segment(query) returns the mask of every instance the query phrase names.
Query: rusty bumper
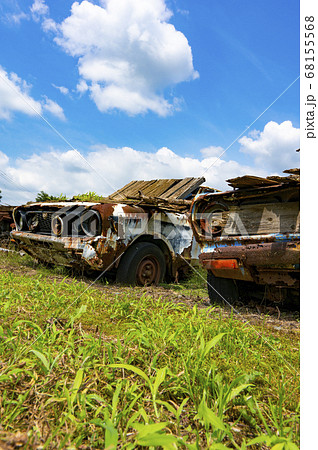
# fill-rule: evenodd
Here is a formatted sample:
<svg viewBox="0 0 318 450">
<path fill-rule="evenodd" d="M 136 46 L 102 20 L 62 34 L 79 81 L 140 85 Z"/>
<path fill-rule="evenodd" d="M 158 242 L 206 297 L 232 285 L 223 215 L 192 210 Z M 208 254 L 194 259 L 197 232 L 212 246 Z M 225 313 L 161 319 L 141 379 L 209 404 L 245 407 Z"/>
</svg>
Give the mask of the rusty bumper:
<svg viewBox="0 0 318 450">
<path fill-rule="evenodd" d="M 215 247 L 213 251 L 202 253 L 199 257 L 201 265 L 207 270 L 211 270 L 215 276 L 225 278 L 230 278 L 238 280 L 253 281 L 262 284 L 273 284 L 283 286 L 299 286 L 299 280 L 300 247 L 299 242 L 288 242 L 275 242 L 233 246 Z"/>
<path fill-rule="evenodd" d="M 101 270 L 106 268 L 118 259 L 123 250 L 120 244 L 103 237 L 61 237 L 38 235 L 32 233 L 17 231 L 13 231 L 11 235 L 20 248 L 33 257 L 45 262 L 73 267 L 80 266 L 90 267 L 97 270 Z"/>
<path fill-rule="evenodd" d="M 204 261 L 214 259 L 219 259 L 223 258 L 228 259 L 238 259 L 248 265 L 254 265 L 261 266 L 268 265 L 272 266 L 276 265 L 293 264 L 299 264 L 300 260 L 300 249 L 299 242 L 274 242 L 270 243 L 262 243 L 236 246 L 218 247 L 214 248 L 212 252 L 204 253 L 200 254 L 199 259 L 204 266 Z"/>
</svg>

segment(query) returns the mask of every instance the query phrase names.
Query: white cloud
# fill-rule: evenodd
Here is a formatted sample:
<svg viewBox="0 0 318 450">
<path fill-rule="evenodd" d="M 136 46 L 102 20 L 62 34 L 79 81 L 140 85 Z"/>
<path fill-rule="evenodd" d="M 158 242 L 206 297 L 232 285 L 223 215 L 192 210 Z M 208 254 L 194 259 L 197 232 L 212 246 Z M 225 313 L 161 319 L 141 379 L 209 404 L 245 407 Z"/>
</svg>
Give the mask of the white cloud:
<svg viewBox="0 0 318 450">
<path fill-rule="evenodd" d="M 11 13 L 6 14 L 6 17 L 8 21 L 15 24 L 15 25 L 19 25 L 20 24 L 22 20 L 29 20 L 29 16 L 25 13 L 21 11 L 14 13 L 9 14 Z"/>
<path fill-rule="evenodd" d="M 29 94 L 31 86 L 26 83 L 25 81 L 20 78 L 13 72 L 9 74 L 0 66 L 0 119 L 10 119 L 13 112 L 21 112 L 30 115 L 35 115 L 42 112 L 41 103 L 33 99 Z"/>
<path fill-rule="evenodd" d="M 62 107 L 52 100 L 44 96 L 45 100 L 43 102 L 43 109 L 50 112 L 52 114 L 59 118 L 59 119 L 64 121 L 66 120 Z"/>
<path fill-rule="evenodd" d="M 0 3 L 0 22 L 7 24 L 5 25 L 10 25 L 19 26 L 22 21 L 31 19 L 29 14 L 23 11 L 23 7 L 26 5 L 22 5 L 22 9 L 19 3 L 24 3 L 17 0 L 2 0 Z"/>
<path fill-rule="evenodd" d="M 0 152 L 0 167 L 13 179 L 34 193 L 33 198 L 29 192 L 22 192 L 8 184 L 2 188 L 3 201 L 12 204 L 21 203 L 34 199 L 37 192 L 41 190 L 57 195 L 62 192 L 70 196 L 89 191 L 94 191 L 103 195 L 109 194 L 134 179 L 141 179 L 199 177 L 203 175 L 206 179 L 206 185 L 220 189 L 228 189 L 227 179 L 247 174 L 262 176 L 266 176 L 278 173 L 285 169 L 299 166 L 298 155 L 295 151 L 297 142 L 292 139 L 286 144 L 280 140 L 281 146 L 277 150 L 280 158 L 274 158 L 270 169 L 265 159 L 259 160 L 259 154 L 265 155 L 269 148 L 273 154 L 273 147 L 267 143 L 276 142 L 286 130 L 286 122 L 273 126 L 271 121 L 262 132 L 253 132 L 254 139 L 249 138 L 243 139 L 242 150 L 247 151 L 247 145 L 254 145 L 258 149 L 250 152 L 250 160 L 246 165 L 234 159 L 229 160 L 231 149 L 219 158 L 220 154 L 225 150 L 221 147 L 211 146 L 201 150 L 202 158 L 181 156 L 166 147 L 160 148 L 154 153 L 139 151 L 129 147 L 117 148 L 111 148 L 105 145 L 96 145 L 85 155 L 88 165 L 76 151 L 72 150 L 63 152 L 55 150 L 40 154 L 34 154 L 27 158 L 19 158 L 11 162 L 6 155 Z M 291 135 L 300 131 L 293 127 L 288 121 L 287 129 Z M 264 133 L 268 139 L 263 139 Z"/>
<path fill-rule="evenodd" d="M 13 112 L 18 112 L 33 116 L 43 113 L 43 110 L 46 110 L 60 119 L 65 120 L 63 109 L 55 102 L 45 96 L 43 101 L 38 101 L 31 97 L 30 92 L 32 86 L 28 84 L 25 80 L 22 80 L 15 72 L 7 73 L 0 65 L 0 119 L 11 120 Z"/>
<path fill-rule="evenodd" d="M 299 167 L 299 155 L 296 151 L 300 145 L 300 130 L 294 127 L 290 121 L 286 121 L 279 124 L 273 121 L 266 123 L 263 132 L 255 132 L 255 130 L 248 136 L 243 137 L 238 141 L 241 145 L 241 152 L 249 155 L 254 159 L 254 163 L 257 167 L 261 167 L 271 172 L 279 172 L 287 168 Z"/>
<path fill-rule="evenodd" d="M 83 94 L 88 90 L 88 86 L 86 82 L 82 79 L 81 79 L 77 85 L 76 87 L 77 93 L 78 91 L 81 95 Z"/>
<path fill-rule="evenodd" d="M 1 151 L 0 152 L 0 169 L 4 169 L 8 164 L 9 163 L 9 159 L 7 155 Z"/>
<path fill-rule="evenodd" d="M 46 18 L 43 18 L 42 25 L 41 25 L 43 30 L 46 32 L 52 32 L 56 33 L 58 31 L 58 27 L 56 23 L 53 19 L 44 17 Z"/>
<path fill-rule="evenodd" d="M 62 93 L 63 95 L 67 95 L 69 93 L 69 89 L 63 86 L 58 86 L 52 83 L 53 88 L 54 87 Z"/>
<path fill-rule="evenodd" d="M 177 11 L 178 13 L 184 16 L 188 16 L 189 14 L 189 10 L 181 9 L 178 8 Z"/>
<path fill-rule="evenodd" d="M 181 178 L 189 176 L 201 176 L 204 171 L 216 158 L 207 158 L 201 159 L 180 156 L 167 148 L 162 148 L 154 153 L 138 151 L 128 147 L 120 148 L 110 148 L 105 145 L 97 145 L 85 156 L 89 164 L 88 166 L 74 150 L 64 152 L 56 151 L 33 155 L 27 158 L 19 158 L 9 165 L 3 154 L 2 159 L 6 165 L 5 171 L 12 179 L 34 193 L 33 198 L 30 192 L 24 192 L 8 184 L 2 190 L 3 201 L 7 203 L 18 204 L 34 199 L 37 192 L 41 190 L 57 195 L 62 192 L 70 196 L 89 191 L 94 191 L 106 195 L 134 179 L 173 178 Z M 234 161 L 218 160 L 206 176 L 207 184 L 220 188 L 226 188 L 225 178 L 242 174 L 252 170 L 247 166 L 242 166 Z M 98 174 L 90 168 L 95 167 Z"/>
<path fill-rule="evenodd" d="M 165 116 L 172 112 L 178 104 L 173 98 L 165 99 L 163 92 L 164 88 L 185 81 L 197 78 L 199 74 L 193 69 L 192 53 L 186 37 L 168 22 L 172 14 L 167 8 L 164 0 L 101 0 L 99 5 L 85 0 L 80 3 L 74 2 L 71 9 L 71 14 L 60 24 L 52 25 L 52 18 L 50 24 L 50 30 L 59 29 L 55 40 L 66 52 L 78 59 L 78 68 L 80 76 L 78 86 L 82 87 L 87 86 L 91 97 L 100 111 L 105 112 L 118 109 L 132 115 L 151 111 L 161 116 Z M 43 29 L 47 29 L 47 22 L 42 22 Z"/>
<path fill-rule="evenodd" d="M 201 153 L 205 158 L 214 156 L 219 157 L 224 151 L 223 147 L 219 146 L 210 146 L 200 150 Z"/>
<path fill-rule="evenodd" d="M 44 0 L 35 0 L 30 8 L 30 9 L 32 16 L 33 19 L 37 22 L 44 16 L 45 16 L 49 13 L 49 9 Z"/>
</svg>

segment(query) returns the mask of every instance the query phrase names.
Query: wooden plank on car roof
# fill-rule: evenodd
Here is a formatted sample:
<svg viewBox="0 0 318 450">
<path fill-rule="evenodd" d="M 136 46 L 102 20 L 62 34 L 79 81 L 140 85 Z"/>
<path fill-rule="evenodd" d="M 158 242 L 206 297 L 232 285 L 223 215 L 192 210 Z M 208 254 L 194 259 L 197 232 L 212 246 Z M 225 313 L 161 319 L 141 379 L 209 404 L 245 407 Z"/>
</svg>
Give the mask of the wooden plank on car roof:
<svg viewBox="0 0 318 450">
<path fill-rule="evenodd" d="M 167 179 L 165 180 L 161 180 L 161 182 L 160 183 L 156 183 L 148 192 L 147 195 L 149 195 L 149 197 L 160 197 L 160 196 L 167 188 L 167 186 L 171 186 L 172 182 L 173 184 L 175 180 Z"/>
<path fill-rule="evenodd" d="M 147 197 L 170 199 L 184 198 L 206 180 L 203 178 L 193 178 L 189 177 L 184 179 L 160 179 L 147 181 L 141 180 L 133 180 L 125 186 L 107 197 L 107 201 L 125 201 L 125 199 L 134 198 L 138 197 L 140 192 Z"/>
<path fill-rule="evenodd" d="M 296 175 L 300 175 L 300 168 L 291 168 L 293 169 L 288 169 L 283 171 L 283 173 L 293 174 Z"/>
<path fill-rule="evenodd" d="M 0 205 L 0 211 L 8 212 L 9 210 L 9 212 L 13 211 L 13 209 L 17 206 L 5 205 Z"/>
<path fill-rule="evenodd" d="M 148 181 L 140 180 L 134 180 L 129 183 L 120 189 L 116 191 L 106 198 L 109 200 L 113 200 L 117 201 L 119 200 L 123 200 L 130 197 L 134 197 L 138 196 L 138 191 L 143 191 L 141 192 L 152 190 L 152 187 L 159 181 L 157 180 L 152 180 Z"/>
<path fill-rule="evenodd" d="M 173 186 L 162 195 L 163 198 L 175 198 L 182 199 L 186 197 L 188 195 L 205 181 L 205 177 L 197 178 L 189 177 L 179 181 L 180 182 Z"/>
<path fill-rule="evenodd" d="M 284 182 L 284 181 L 288 181 L 289 179 L 289 177 L 287 177 L 272 175 L 274 176 L 269 176 L 265 178 L 268 180 L 277 182 L 276 183 L 276 184 L 280 184 Z"/>
<path fill-rule="evenodd" d="M 149 191 L 147 195 L 149 195 L 151 197 L 165 197 L 164 193 L 174 185 L 178 183 L 181 180 L 175 179 L 162 179 L 160 184 L 159 182 L 151 191 Z"/>
<path fill-rule="evenodd" d="M 156 192 L 156 191 L 158 188 L 159 183 L 157 182 L 160 180 L 151 180 L 151 181 L 144 185 L 143 188 L 142 190 L 141 188 L 141 192 L 143 195 L 150 196 L 150 193 Z"/>
<path fill-rule="evenodd" d="M 151 197 L 158 197 L 164 192 L 172 185 L 181 180 L 177 179 L 158 179 L 160 180 L 140 181 L 136 181 L 131 185 L 129 189 L 123 188 L 121 190 L 121 194 L 128 198 L 133 197 L 138 197 L 139 192 L 146 196 Z M 111 198 L 117 198 L 118 191 L 111 195 Z"/>
<path fill-rule="evenodd" d="M 259 187 L 277 185 L 277 181 L 272 181 L 268 179 L 260 177 L 248 175 L 244 175 L 246 176 L 238 177 L 226 180 L 229 185 L 234 188 L 244 188 Z"/>
<path fill-rule="evenodd" d="M 293 184 L 291 185 L 299 184 L 300 180 L 300 177 L 296 175 L 291 175 L 287 177 L 275 176 L 270 176 L 266 178 L 272 181 L 276 181 L 276 183 L 281 184 Z"/>
<path fill-rule="evenodd" d="M 187 185 L 192 178 L 188 178 L 190 177 L 178 180 L 178 182 L 169 188 L 163 193 L 163 197 L 166 198 L 177 198 L 179 190 L 181 193 L 181 189 L 186 185 Z"/>
<path fill-rule="evenodd" d="M 124 189 L 124 195 L 128 197 L 132 194 L 134 194 L 138 192 L 139 190 L 145 186 L 145 182 L 142 180 L 137 180 L 139 181 L 135 181 L 135 183 L 128 189 Z"/>
<path fill-rule="evenodd" d="M 123 187 L 119 189 L 108 196 L 107 198 L 112 198 L 114 196 L 120 195 L 124 189 L 124 187 Z M 130 187 L 134 182 L 135 184 L 135 181 L 131 181 L 129 184 Z"/>
<path fill-rule="evenodd" d="M 106 198 L 110 200 L 116 198 L 116 199 L 120 197 L 124 198 L 127 196 L 122 193 L 127 189 L 128 191 L 136 182 L 136 180 L 132 180 L 132 181 L 128 183 L 128 184 L 111 194 L 107 197 Z"/>
<path fill-rule="evenodd" d="M 203 183 L 205 182 L 205 178 L 203 177 L 199 178 L 193 178 L 188 184 L 186 188 L 187 189 L 183 189 L 183 192 L 178 194 L 178 197 L 176 198 L 183 199 L 184 199 L 196 189 Z"/>
<path fill-rule="evenodd" d="M 138 194 L 139 190 L 143 195 L 148 195 L 148 193 L 153 191 L 156 188 L 157 184 L 157 180 L 151 180 L 149 181 L 144 181 L 140 188 L 136 194 Z"/>
<path fill-rule="evenodd" d="M 124 194 L 127 198 L 132 197 L 136 197 L 140 191 L 143 192 L 154 182 L 152 181 L 148 181 L 140 180 L 142 181 L 137 181 L 127 192 L 125 189 Z"/>
</svg>

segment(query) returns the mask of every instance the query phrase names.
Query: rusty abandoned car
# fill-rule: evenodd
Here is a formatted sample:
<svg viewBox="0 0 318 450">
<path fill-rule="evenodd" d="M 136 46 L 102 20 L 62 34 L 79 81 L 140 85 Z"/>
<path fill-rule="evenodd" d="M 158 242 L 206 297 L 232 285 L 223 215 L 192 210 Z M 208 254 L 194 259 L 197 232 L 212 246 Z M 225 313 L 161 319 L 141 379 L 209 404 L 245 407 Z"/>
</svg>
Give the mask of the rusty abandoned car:
<svg viewBox="0 0 318 450">
<path fill-rule="evenodd" d="M 245 300 L 249 298 L 268 299 L 276 302 L 289 300 L 299 302 L 300 229 L 299 214 L 300 169 L 285 170 L 288 175 L 263 178 L 248 175 L 227 180 L 233 189 L 225 192 L 201 186 L 205 178 L 194 178 L 142 181 L 133 181 L 100 202 L 58 202 L 32 203 L 15 208 L 13 214 L 16 228 L 11 234 L 18 247 L 39 260 L 44 262 L 107 272 L 115 274 L 117 282 L 142 285 L 159 284 L 163 279 L 172 280 L 180 278 L 197 259 L 207 271 L 208 290 L 211 302 Z"/>
<path fill-rule="evenodd" d="M 10 232 L 12 228 L 11 226 L 13 223 L 13 218 L 12 214 L 15 206 L 0 205 L 0 238 L 1 240 L 9 237 L 10 236 Z"/>
<path fill-rule="evenodd" d="M 115 272 L 117 282 L 142 285 L 157 284 L 164 279 L 174 280 L 189 270 L 189 263 L 198 256 L 199 249 L 194 240 L 188 216 L 192 198 L 197 193 L 205 178 L 186 178 L 180 179 L 141 181 L 133 181 L 106 198 L 104 202 L 58 202 L 32 203 L 17 207 L 14 211 L 14 219 L 16 228 L 12 233 L 13 240 L 17 243 L 19 248 L 40 261 L 50 263 L 101 271 Z"/>
<path fill-rule="evenodd" d="M 228 180 L 229 185 L 235 189 L 224 192 L 210 193 L 202 193 L 196 196 L 191 209 L 191 221 L 195 237 L 202 250 L 199 259 L 201 264 L 207 271 L 208 290 L 211 301 L 219 302 L 241 300 L 245 301 L 250 298 L 261 300 L 266 298 L 275 302 L 299 302 L 300 227 L 299 218 L 300 169 L 284 170 L 287 176 L 271 176 L 263 178 L 248 175 Z"/>
</svg>

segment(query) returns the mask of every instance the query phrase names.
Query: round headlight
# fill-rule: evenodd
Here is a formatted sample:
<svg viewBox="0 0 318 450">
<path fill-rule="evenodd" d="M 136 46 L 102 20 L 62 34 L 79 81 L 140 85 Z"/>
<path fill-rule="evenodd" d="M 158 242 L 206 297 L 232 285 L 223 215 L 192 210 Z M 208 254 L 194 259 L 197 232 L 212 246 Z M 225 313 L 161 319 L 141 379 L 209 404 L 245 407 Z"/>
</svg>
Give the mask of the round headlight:
<svg viewBox="0 0 318 450">
<path fill-rule="evenodd" d="M 61 217 L 59 216 L 53 216 L 51 226 L 53 234 L 57 236 L 61 236 L 63 231 L 63 221 Z"/>
<path fill-rule="evenodd" d="M 228 207 L 220 202 L 216 202 L 208 205 L 199 206 L 199 211 L 197 222 L 198 226 L 196 228 L 199 234 L 204 236 L 208 238 L 215 238 L 221 236 L 227 221 L 226 211 L 228 210 Z M 197 215 L 194 215 L 195 220 Z"/>
<path fill-rule="evenodd" d="M 101 234 L 101 222 L 100 218 L 99 213 L 94 210 L 85 210 L 81 215 L 81 228 L 85 235 L 90 236 L 96 236 Z"/>
<path fill-rule="evenodd" d="M 22 231 L 25 227 L 26 225 L 25 212 L 20 210 L 18 210 L 14 212 L 14 219 L 16 227 L 18 231 Z"/>
</svg>

